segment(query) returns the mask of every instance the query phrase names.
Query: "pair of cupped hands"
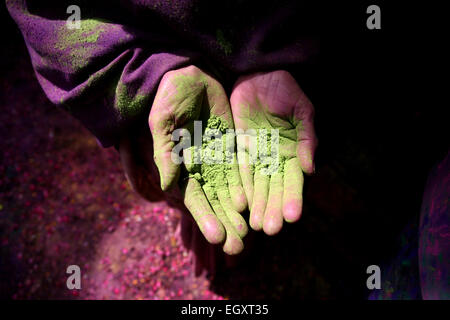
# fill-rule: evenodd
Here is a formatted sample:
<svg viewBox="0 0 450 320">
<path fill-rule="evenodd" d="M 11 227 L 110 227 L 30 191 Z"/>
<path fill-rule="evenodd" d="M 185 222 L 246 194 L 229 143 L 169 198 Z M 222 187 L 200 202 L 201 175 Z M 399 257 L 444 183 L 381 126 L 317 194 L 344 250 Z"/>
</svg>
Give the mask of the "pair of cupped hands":
<svg viewBox="0 0 450 320">
<path fill-rule="evenodd" d="M 277 234 L 281 229 L 284 221 L 291 223 L 300 219 L 302 209 L 303 174 L 312 174 L 314 170 L 313 156 L 317 143 L 313 123 L 314 107 L 289 72 L 280 70 L 242 76 L 236 81 L 229 100 L 221 83 L 197 67 L 193 65 L 167 72 L 160 82 L 149 116 L 149 126 L 152 136 L 126 137 L 120 142 L 119 151 L 126 176 L 134 190 L 148 199 L 152 199 L 154 177 L 151 170 L 158 171 L 160 186 L 163 192 L 177 194 L 191 214 L 204 237 L 210 244 L 223 244 L 223 251 L 230 255 L 238 254 L 244 249 L 243 239 L 248 232 L 248 226 L 242 214 L 249 209 L 249 226 L 255 230 L 262 230 L 269 235 Z M 248 143 L 244 143 L 243 152 L 237 154 L 240 161 L 234 161 L 225 177 L 226 181 L 218 186 L 214 195 L 189 173 L 190 169 L 184 163 L 178 164 L 172 161 L 171 154 L 176 142 L 171 137 L 176 129 L 193 127 L 194 121 L 202 121 L 205 128 L 208 119 L 214 116 L 226 123 L 229 129 L 256 129 L 279 129 L 279 154 L 283 159 L 284 168 L 268 176 L 250 163 Z"/>
</svg>

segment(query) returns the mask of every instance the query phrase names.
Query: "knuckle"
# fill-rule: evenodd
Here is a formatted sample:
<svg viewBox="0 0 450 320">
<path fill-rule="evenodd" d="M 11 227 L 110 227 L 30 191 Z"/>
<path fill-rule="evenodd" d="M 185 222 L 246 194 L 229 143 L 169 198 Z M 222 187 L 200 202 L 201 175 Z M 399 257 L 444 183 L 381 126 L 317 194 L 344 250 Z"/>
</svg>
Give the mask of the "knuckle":
<svg viewBox="0 0 450 320">
<path fill-rule="evenodd" d="M 163 76 L 161 80 L 162 83 L 166 82 L 171 79 L 176 75 L 177 71 L 178 70 L 171 70 L 167 72 L 163 75 Z"/>
<path fill-rule="evenodd" d="M 188 65 L 190 66 L 185 67 L 183 70 L 187 72 L 189 74 L 193 75 L 197 75 L 201 73 L 201 70 L 197 67 L 193 65 Z"/>
<path fill-rule="evenodd" d="M 278 76 L 282 78 L 286 77 L 287 78 L 292 78 L 292 76 L 288 71 L 281 69 L 283 70 L 278 70 L 274 71 L 274 75 Z"/>
</svg>

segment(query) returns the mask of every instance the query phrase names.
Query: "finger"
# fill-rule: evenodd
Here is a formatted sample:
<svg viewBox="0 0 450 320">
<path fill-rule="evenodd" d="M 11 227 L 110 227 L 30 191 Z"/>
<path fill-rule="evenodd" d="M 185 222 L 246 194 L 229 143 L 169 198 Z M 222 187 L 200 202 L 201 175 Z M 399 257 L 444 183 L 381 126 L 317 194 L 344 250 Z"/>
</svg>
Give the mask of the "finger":
<svg viewBox="0 0 450 320">
<path fill-rule="evenodd" d="M 244 248 L 244 244 L 230 221 L 227 216 L 225 212 L 221 206 L 219 200 L 212 200 L 210 205 L 214 208 L 214 212 L 215 212 L 222 223 L 226 231 L 225 243 L 223 245 L 223 251 L 227 254 L 232 255 L 236 254 L 241 253 Z"/>
<path fill-rule="evenodd" d="M 226 231 L 226 237 L 225 241 L 223 245 L 223 251 L 230 255 L 238 254 L 242 251 L 244 247 L 243 242 L 237 233 L 236 230 L 229 219 L 221 205 L 219 200 L 212 197 L 208 198 L 208 199 L 217 216 L 223 225 Z M 206 186 L 205 194 L 211 194 L 212 190 L 208 191 L 208 186 L 204 185 Z"/>
<path fill-rule="evenodd" d="M 244 151 L 240 151 L 237 155 L 238 160 L 239 164 L 239 172 L 243 188 L 247 199 L 248 207 L 250 208 L 252 207 L 254 190 L 253 181 L 254 177 L 253 176 L 252 168 L 250 164 L 248 152 Z"/>
<path fill-rule="evenodd" d="M 278 233 L 281 229 L 283 224 L 282 203 L 283 189 L 283 174 L 280 172 L 274 172 L 270 177 L 269 195 L 268 197 L 267 206 L 265 210 L 263 227 L 264 231 L 267 235 L 274 235 Z"/>
<path fill-rule="evenodd" d="M 300 217 L 302 212 L 302 192 L 304 179 L 301 164 L 299 158 L 293 158 L 286 161 L 284 165 L 284 182 L 283 205 L 283 215 L 286 222 L 293 222 L 297 221 Z"/>
<path fill-rule="evenodd" d="M 247 198 L 242 185 L 241 177 L 240 177 L 238 164 L 236 159 L 236 155 L 234 152 L 233 157 L 233 164 L 231 164 L 231 169 L 227 174 L 228 187 L 233 207 L 236 211 L 240 213 L 244 211 L 247 207 Z"/>
<path fill-rule="evenodd" d="M 220 203 L 225 212 L 226 215 L 234 228 L 241 239 L 245 237 L 248 232 L 248 227 L 244 219 L 241 214 L 236 211 L 233 207 L 230 197 L 230 195 L 227 189 L 220 186 L 217 190 L 217 195 Z"/>
<path fill-rule="evenodd" d="M 251 164 L 249 150 L 252 146 L 256 146 L 256 130 L 253 135 L 248 130 L 248 124 L 250 117 L 250 108 L 248 104 L 240 103 L 244 100 L 239 91 L 234 89 L 230 99 L 234 122 L 237 129 L 236 132 L 237 156 L 240 176 L 241 176 L 242 185 L 247 198 L 248 207 L 252 209 L 254 190 L 254 180 L 253 167 Z"/>
<path fill-rule="evenodd" d="M 269 176 L 261 173 L 260 170 L 256 170 L 254 177 L 254 190 L 252 206 L 250 212 L 250 224 L 251 228 L 257 231 L 262 229 L 263 227 L 264 213 L 266 208 L 268 192 L 269 192 Z"/>
<path fill-rule="evenodd" d="M 221 223 L 214 213 L 198 181 L 193 178 L 189 178 L 184 189 L 184 204 L 191 213 L 193 217 L 207 241 L 213 244 L 217 244 L 223 242 L 225 235 L 225 231 Z"/>
<path fill-rule="evenodd" d="M 313 117 L 314 119 L 314 109 L 311 103 L 305 95 L 303 94 L 297 103 L 296 109 L 299 110 L 296 115 L 296 119 L 298 122 L 296 129 L 297 129 L 297 157 L 299 158 L 301 167 L 306 174 L 310 174 L 314 173 L 314 153 L 317 146 L 317 140 L 314 128 Z"/>
</svg>

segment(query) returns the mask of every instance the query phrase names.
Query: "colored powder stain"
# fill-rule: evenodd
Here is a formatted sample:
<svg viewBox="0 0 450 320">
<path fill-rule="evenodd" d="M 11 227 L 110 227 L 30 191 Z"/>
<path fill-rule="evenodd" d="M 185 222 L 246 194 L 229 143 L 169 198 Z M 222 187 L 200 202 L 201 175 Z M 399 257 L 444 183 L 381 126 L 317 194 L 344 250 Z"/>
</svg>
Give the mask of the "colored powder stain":
<svg viewBox="0 0 450 320">
<path fill-rule="evenodd" d="M 220 84 L 210 80 L 207 75 L 202 72 L 194 72 L 188 75 L 179 73 L 171 77 L 170 81 L 176 89 L 176 93 L 173 95 L 171 91 L 167 90 L 161 98 L 166 99 L 170 93 L 169 102 L 173 104 L 175 103 L 181 105 L 181 107 L 174 110 L 174 118 L 186 118 L 190 120 L 199 120 L 206 92 L 208 92 L 208 96 L 219 96 L 223 94 L 223 89 Z"/>
<path fill-rule="evenodd" d="M 227 40 L 226 39 L 224 35 L 222 30 L 218 29 L 216 32 L 216 34 L 217 42 L 226 55 L 228 55 L 232 53 L 233 47 L 232 49 L 232 44 Z"/>
<path fill-rule="evenodd" d="M 209 139 L 206 134 L 203 137 L 202 147 L 200 151 L 196 146 L 191 147 L 192 161 L 194 160 L 194 156 L 200 153 L 202 162 L 201 164 L 188 165 L 189 176 L 199 181 L 204 188 L 211 190 L 211 195 L 213 199 L 217 199 L 217 194 L 216 189 L 227 186 L 227 178 L 232 176 L 227 174 L 232 167 L 231 162 L 233 158 L 231 152 L 227 151 L 227 139 L 228 135 L 226 132 L 228 125 L 224 120 L 216 116 L 212 115 L 208 121 L 205 131 L 217 138 L 213 139 Z M 221 150 L 222 155 L 216 155 L 216 150 Z M 221 135 L 219 139 L 219 134 Z"/>
<path fill-rule="evenodd" d="M 88 19 L 84 20 L 81 20 L 81 27 L 78 29 L 68 29 L 65 24 L 61 28 L 58 34 L 58 43 L 57 48 L 63 50 L 70 48 L 77 45 L 81 45 L 89 43 L 96 43 L 101 33 L 105 31 L 106 23 L 93 19 Z"/>
<path fill-rule="evenodd" d="M 258 99 L 251 104 L 241 104 L 239 117 L 245 122 L 248 130 L 256 130 L 257 155 L 252 155 L 250 159 L 252 174 L 261 169 L 263 174 L 271 175 L 275 173 L 284 173 L 284 166 L 287 161 L 297 156 L 296 148 L 298 143 L 297 138 L 298 133 L 302 131 L 302 125 L 301 121 L 297 122 L 293 119 L 278 117 L 266 112 L 269 108 L 264 106 Z M 275 146 L 272 151 L 272 144 L 278 144 L 278 150 Z M 278 130 L 276 136 L 272 130 Z M 278 155 L 272 153 L 278 151 Z M 310 161 L 312 163 L 311 157 Z"/>
<path fill-rule="evenodd" d="M 141 94 L 130 95 L 128 89 L 126 85 L 119 81 L 116 90 L 115 101 L 115 105 L 120 114 L 126 117 L 134 117 L 138 115 L 143 109 L 144 111 L 147 104 L 150 96 Z"/>
<path fill-rule="evenodd" d="M 79 29 L 68 29 L 65 24 L 61 26 L 56 37 L 57 41 L 54 45 L 55 48 L 62 51 L 70 50 L 70 54 L 69 57 L 70 61 L 62 60 L 60 62 L 64 67 L 69 67 L 73 70 L 81 69 L 86 66 L 95 47 L 90 45 L 97 43 L 101 34 L 106 30 L 107 23 L 92 19 L 88 19 L 84 20 L 81 20 L 81 25 Z M 64 59 L 65 55 L 61 55 L 61 59 Z"/>
<path fill-rule="evenodd" d="M 280 145 L 280 140 L 278 136 L 272 136 L 271 129 L 264 129 L 258 131 L 256 140 L 257 146 L 257 155 L 256 159 L 253 159 L 253 164 L 251 168 L 252 172 L 260 171 L 264 174 L 269 175 L 276 173 L 284 173 L 284 165 L 286 161 L 286 157 L 280 157 L 279 151 L 276 147 L 272 151 L 272 143 Z"/>
<path fill-rule="evenodd" d="M 175 110 L 175 117 L 181 117 L 185 116 L 189 119 L 199 119 L 205 88 L 208 86 L 207 81 L 203 74 L 197 75 L 188 76 L 181 74 L 174 77 L 171 81 L 174 86 L 176 87 L 177 91 L 175 95 L 174 94 L 172 98 L 174 102 L 178 102 L 184 101 L 184 107 L 180 111 Z"/>
</svg>

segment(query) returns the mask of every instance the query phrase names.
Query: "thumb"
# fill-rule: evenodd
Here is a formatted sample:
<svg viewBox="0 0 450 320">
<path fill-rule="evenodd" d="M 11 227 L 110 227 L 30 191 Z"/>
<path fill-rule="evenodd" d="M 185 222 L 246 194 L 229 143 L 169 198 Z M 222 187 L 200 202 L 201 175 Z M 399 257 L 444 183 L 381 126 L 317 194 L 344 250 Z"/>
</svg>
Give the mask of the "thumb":
<svg viewBox="0 0 450 320">
<path fill-rule="evenodd" d="M 186 96 L 181 102 L 176 101 L 172 102 L 168 105 L 155 98 L 155 101 L 149 115 L 149 126 L 152 134 L 153 140 L 154 160 L 159 172 L 161 187 L 163 191 L 169 190 L 178 180 L 180 173 L 180 165 L 183 161 L 183 157 L 179 154 L 190 144 L 190 134 L 186 126 L 189 127 L 186 123 L 199 116 L 203 95 L 204 85 L 196 87 L 190 91 L 191 94 Z"/>
<path fill-rule="evenodd" d="M 311 103 L 306 99 L 306 101 L 304 100 L 301 107 L 301 111 L 297 115 L 297 119 L 299 119 L 297 126 L 297 150 L 296 150 L 300 163 L 303 172 L 307 174 L 313 174 L 315 169 L 314 160 L 314 155 L 318 142 L 315 132 L 314 127 L 313 119 L 314 115 L 314 109 Z"/>
<path fill-rule="evenodd" d="M 199 69 L 187 67 L 181 70 L 170 71 L 166 73 L 161 81 L 155 96 L 149 117 L 149 126 L 153 136 L 154 156 L 155 163 L 158 169 L 160 177 L 161 187 L 163 191 L 170 189 L 178 180 L 180 173 L 180 165 L 182 162 L 182 158 L 179 154 L 180 148 L 186 145 L 181 140 L 176 149 L 175 143 L 172 139 L 172 135 L 177 134 L 179 139 L 181 135 L 186 136 L 186 132 L 177 131 L 199 118 L 204 95 L 206 88 L 204 81 L 200 81 L 198 78 Z"/>
<path fill-rule="evenodd" d="M 152 132 L 153 140 L 154 160 L 158 170 L 160 178 L 161 189 L 165 191 L 169 190 L 178 179 L 180 172 L 179 163 L 172 160 L 172 150 L 174 149 L 175 143 L 172 139 L 172 135 L 171 130 L 173 126 L 170 122 L 170 117 L 166 119 L 159 114 L 156 108 L 152 108 L 149 118 L 149 124 L 151 132 Z"/>
</svg>

